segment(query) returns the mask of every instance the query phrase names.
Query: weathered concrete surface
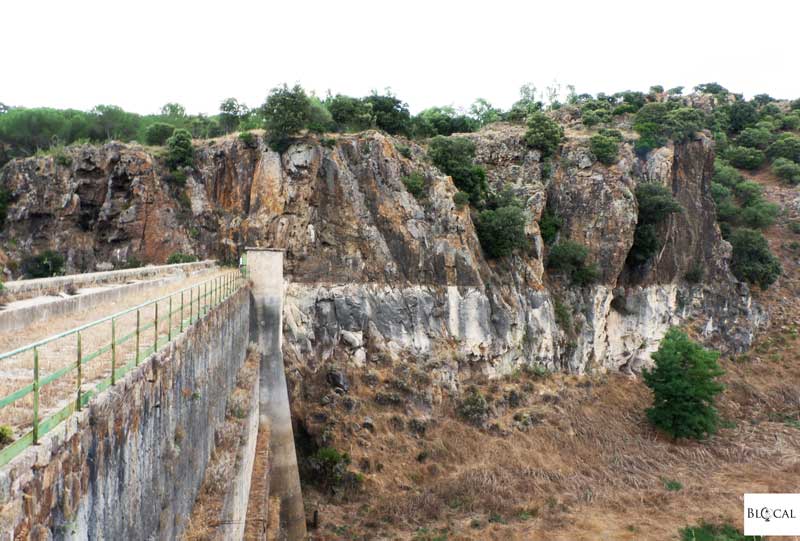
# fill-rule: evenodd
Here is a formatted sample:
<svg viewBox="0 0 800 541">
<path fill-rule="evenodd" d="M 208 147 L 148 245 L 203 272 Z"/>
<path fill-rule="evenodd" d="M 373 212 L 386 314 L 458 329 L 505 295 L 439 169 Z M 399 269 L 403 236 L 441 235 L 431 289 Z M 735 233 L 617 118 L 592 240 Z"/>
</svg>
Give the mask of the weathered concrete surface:
<svg viewBox="0 0 800 541">
<path fill-rule="evenodd" d="M 257 370 L 256 375 L 252 382 L 250 396 L 250 410 L 247 416 L 242 441 L 237 454 L 237 462 L 230 489 L 225 498 L 220 519 L 220 524 L 216 538 L 225 541 L 242 540 L 244 535 L 253 468 L 255 460 L 256 448 L 259 426 L 259 406 L 260 384 Z"/>
<path fill-rule="evenodd" d="M 284 291 L 283 274 L 283 252 L 248 248 L 248 269 L 251 277 L 254 308 L 251 326 L 252 339 L 257 343 L 262 356 L 260 409 L 267 416 L 271 431 L 270 442 L 270 456 L 272 460 L 270 472 L 270 495 L 280 497 L 280 531 L 291 541 L 304 539 L 306 534 L 305 517 L 292 426 L 291 415 L 282 354 L 282 324 Z"/>
<path fill-rule="evenodd" d="M 226 402 L 246 354 L 250 315 L 249 290 L 242 289 L 179 337 L 163 351 L 151 357 L 114 387 L 96 398 L 79 414 L 75 415 L 0 471 L 0 539 L 175 539 L 179 537 L 203 479 L 204 471 L 214 444 L 215 427 L 225 418 Z"/>
<path fill-rule="evenodd" d="M 3 284 L 4 288 L 0 293 L 0 304 L 38 296 L 55 295 L 64 292 L 69 286 L 78 289 L 86 287 L 118 283 L 125 283 L 132 280 L 148 280 L 171 275 L 186 276 L 212 268 L 216 265 L 216 261 L 212 260 L 168 265 L 158 265 L 129 269 L 68 275 L 45 278 L 10 281 Z"/>
</svg>

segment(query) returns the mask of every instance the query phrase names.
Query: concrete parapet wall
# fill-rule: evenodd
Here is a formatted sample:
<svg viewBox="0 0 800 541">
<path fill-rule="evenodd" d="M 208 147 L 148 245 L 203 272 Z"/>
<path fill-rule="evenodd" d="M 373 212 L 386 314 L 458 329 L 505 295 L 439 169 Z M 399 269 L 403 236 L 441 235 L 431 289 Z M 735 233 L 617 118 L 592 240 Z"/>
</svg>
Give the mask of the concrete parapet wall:
<svg viewBox="0 0 800 541">
<path fill-rule="evenodd" d="M 143 361 L 142 365 L 47 435 L 39 445 L 31 447 L 0 471 L 0 540 L 23 539 L 179 539 L 200 487 L 214 443 L 215 428 L 224 420 L 227 399 L 236 383 L 236 376 L 245 359 L 249 333 L 250 306 L 249 291 L 244 287 L 160 352 Z"/>
<path fill-rule="evenodd" d="M 199 262 L 152 266 L 120 270 L 78 274 L 45 278 L 12 281 L 4 283 L 4 287 L 0 294 L 0 303 L 5 303 L 43 295 L 56 295 L 63 292 L 69 287 L 78 288 L 118 283 L 124 283 L 131 280 L 148 280 L 175 274 L 183 275 L 192 274 L 214 267 L 216 263 L 213 259 Z"/>
</svg>

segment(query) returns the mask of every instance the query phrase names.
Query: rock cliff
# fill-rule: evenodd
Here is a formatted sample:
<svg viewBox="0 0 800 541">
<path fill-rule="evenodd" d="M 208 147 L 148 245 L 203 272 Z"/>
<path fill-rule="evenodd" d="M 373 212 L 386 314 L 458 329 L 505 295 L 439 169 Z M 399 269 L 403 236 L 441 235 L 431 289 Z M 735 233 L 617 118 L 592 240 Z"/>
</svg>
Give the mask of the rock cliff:
<svg viewBox="0 0 800 541">
<path fill-rule="evenodd" d="M 522 144 L 523 127 L 498 122 L 468 136 L 476 142 L 476 162 L 486 167 L 492 188 L 510 188 L 526 201 L 528 250 L 496 261 L 483 256 L 469 209 L 453 204 L 454 184 L 427 161 L 423 147 L 376 132 L 301 139 L 281 155 L 266 149 L 260 137 L 253 145 L 232 137 L 196 143 L 195 165 L 182 183 L 167 171 L 157 149 L 115 143 L 67 149 L 69 160 L 46 157 L 12 161 L 0 173 L 0 185 L 11 191 L 11 201 L 0 241 L 7 274 L 17 272 L 15 264 L 28 254 L 51 248 L 65 253 L 69 271 L 93 270 L 98 264 L 123 265 L 129 261 L 162 262 L 175 251 L 232 261 L 249 245 L 286 249 L 285 345 L 287 361 L 313 367 L 329 361 L 361 365 L 387 358 L 412 360 L 446 385 L 457 385 L 459 371 L 478 371 L 492 375 L 534 362 L 552 369 L 580 372 L 594 368 L 636 370 L 648 358 L 669 326 L 689 321 L 706 339 L 732 351 L 746 348 L 765 316 L 751 301 L 748 289 L 728 273 L 729 248 L 716 227 L 714 204 L 708 194 L 714 154 L 712 141 L 702 134 L 684 144 L 660 148 L 641 159 L 634 154 L 629 133 L 613 166 L 601 165 L 589 151 L 588 135 L 567 122 L 567 136 L 559 155 L 546 166 L 539 153 Z M 633 271 L 626 264 L 637 220 L 636 184 L 653 181 L 669 187 L 685 209 L 660 226 L 664 247 L 647 267 Z M 547 205 L 564 219 L 559 235 L 586 244 L 602 278 L 589 288 L 572 288 L 545 272 L 545 248 L 537 222 Z M 420 171 L 426 178 L 426 195 L 417 201 L 404 187 L 402 176 Z M 698 263 L 705 268 L 705 283 L 689 284 L 683 276 Z"/>
</svg>

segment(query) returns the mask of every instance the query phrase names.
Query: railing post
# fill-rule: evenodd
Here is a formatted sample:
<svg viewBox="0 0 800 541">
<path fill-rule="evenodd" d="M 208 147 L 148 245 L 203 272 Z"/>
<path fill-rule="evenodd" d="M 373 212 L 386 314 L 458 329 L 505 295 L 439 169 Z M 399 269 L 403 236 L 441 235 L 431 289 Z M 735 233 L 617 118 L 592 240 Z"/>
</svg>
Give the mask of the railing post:
<svg viewBox="0 0 800 541">
<path fill-rule="evenodd" d="M 189 296 L 190 306 L 189 304 L 190 311 L 189 315 L 188 324 L 190 325 L 192 324 L 193 308 L 193 297 L 192 288 L 190 288 L 189 291 Z"/>
<path fill-rule="evenodd" d="M 154 353 L 157 351 L 158 345 L 158 303 L 156 300 L 155 304 L 154 319 L 154 346 L 153 344 Z"/>
<path fill-rule="evenodd" d="M 208 304 L 207 281 L 203 283 L 203 293 L 204 311 L 203 313 L 204 315 L 208 313 Z"/>
<path fill-rule="evenodd" d="M 38 350 L 35 346 L 33 349 L 34 359 L 33 403 L 33 444 L 38 444 L 39 420 L 39 361 Z"/>
<path fill-rule="evenodd" d="M 135 364 L 137 367 L 139 363 L 140 351 L 140 311 L 141 310 L 137 309 L 136 314 L 136 320 L 135 343 Z"/>
<path fill-rule="evenodd" d="M 202 311 L 201 296 L 200 287 L 198 284 L 197 289 L 197 318 L 198 322 L 199 320 L 202 316 Z"/>
<path fill-rule="evenodd" d="M 116 381 L 116 331 L 115 318 L 111 318 L 111 358 L 112 356 L 111 363 L 112 370 L 111 373 L 111 385 L 115 385 Z"/>
<path fill-rule="evenodd" d="M 77 352 L 76 359 L 77 381 L 77 386 L 76 411 L 81 411 L 81 397 L 82 375 L 82 341 L 81 334 L 79 331 L 77 334 Z"/>
<path fill-rule="evenodd" d="M 172 305 L 172 297 L 170 296 L 168 300 L 169 300 L 168 305 L 168 341 L 172 341 L 172 329 L 171 325 Z"/>
<path fill-rule="evenodd" d="M 183 324 L 184 326 L 183 319 L 184 299 L 184 295 L 183 291 L 181 291 L 180 302 L 180 324 L 179 326 L 181 334 L 183 331 Z"/>
</svg>

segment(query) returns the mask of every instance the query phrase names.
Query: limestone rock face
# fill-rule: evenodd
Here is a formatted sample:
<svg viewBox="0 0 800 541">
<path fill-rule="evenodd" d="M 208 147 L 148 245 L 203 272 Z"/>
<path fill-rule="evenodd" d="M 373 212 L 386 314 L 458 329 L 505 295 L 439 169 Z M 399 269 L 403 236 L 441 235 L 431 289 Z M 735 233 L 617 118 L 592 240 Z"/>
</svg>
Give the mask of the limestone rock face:
<svg viewBox="0 0 800 541">
<path fill-rule="evenodd" d="M 716 344 L 734 350 L 748 345 L 763 318 L 744 285 L 736 283 L 727 268 L 731 248 L 719 235 L 709 188 L 714 152 L 711 141 L 703 135 L 688 143 L 656 149 L 642 159 L 634 154 L 628 132 L 615 165 L 601 165 L 590 152 L 587 133 L 569 129 L 560 153 L 545 165 L 539 153 L 524 146 L 522 126 L 498 123 L 467 136 L 476 143 L 476 162 L 486 167 L 492 189 L 512 189 L 525 203 L 529 248 L 501 260 L 487 260 L 480 247 L 470 209 L 453 205 L 454 183 L 426 160 L 423 147 L 373 131 L 336 136 L 332 139 L 301 138 L 281 155 L 266 148 L 261 140 L 249 146 L 233 137 L 195 143 L 195 166 L 185 171 L 185 182 L 165 168 L 163 160 L 142 146 L 113 143 L 68 149 L 71 165 L 58 165 L 51 157 L 14 160 L 0 171 L 0 184 L 11 191 L 11 205 L 0 239 L 6 272 L 14 274 L 22 257 L 50 248 L 66 254 L 69 272 L 91 270 L 99 263 L 120 266 L 130 261 L 161 262 L 177 251 L 232 261 L 249 245 L 286 249 L 285 349 L 288 362 L 315 367 L 331 361 L 362 367 L 389 359 L 420 363 L 445 385 L 456 385 L 464 370 L 498 375 L 530 363 L 573 372 L 600 369 L 637 370 L 646 363 L 670 325 L 692 321 Z M 626 264 L 637 221 L 636 185 L 654 181 L 670 187 L 685 209 L 661 227 L 664 249 L 644 268 L 630 270 Z M 585 244 L 602 277 L 593 287 L 574 288 L 544 271 L 547 249 L 540 236 L 538 222 L 546 205 L 564 220 L 559 236 Z M 418 200 L 405 189 L 402 178 L 416 171 L 426 178 L 425 195 Z M 706 267 L 706 283 L 691 286 L 683 275 L 697 263 Z"/>
</svg>

